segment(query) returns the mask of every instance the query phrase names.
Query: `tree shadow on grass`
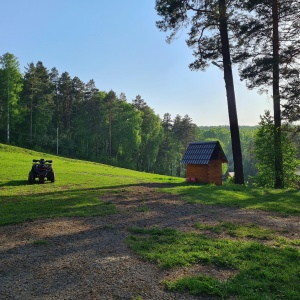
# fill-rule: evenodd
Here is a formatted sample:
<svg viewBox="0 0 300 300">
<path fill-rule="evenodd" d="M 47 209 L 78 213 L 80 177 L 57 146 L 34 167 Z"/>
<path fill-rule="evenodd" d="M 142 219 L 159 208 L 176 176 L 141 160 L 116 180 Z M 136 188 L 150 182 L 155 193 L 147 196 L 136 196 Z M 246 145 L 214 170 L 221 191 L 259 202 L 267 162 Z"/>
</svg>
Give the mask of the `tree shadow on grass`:
<svg viewBox="0 0 300 300">
<path fill-rule="evenodd" d="M 13 181 L 9 181 L 5 183 L 0 184 L 0 187 L 11 186 L 17 186 L 28 185 L 28 181 L 26 180 L 11 180 Z"/>
<path fill-rule="evenodd" d="M 175 299 L 175 295 L 171 293 L 162 291 L 159 283 L 164 279 L 164 273 L 153 263 L 141 260 L 127 246 L 125 242 L 128 236 L 133 233 L 128 230 L 134 228 L 192 228 L 196 221 L 216 222 L 216 211 L 199 206 L 187 204 L 178 205 L 176 194 L 170 200 L 170 195 L 159 193 L 154 193 L 152 189 L 143 191 L 142 187 L 164 188 L 183 187 L 187 184 L 181 183 L 140 183 L 135 184 L 50 192 L 21 197 L 23 201 L 11 203 L 14 209 L 24 201 L 24 207 L 20 208 L 20 212 L 32 214 L 35 206 L 29 207 L 25 200 L 34 201 L 36 206 L 36 215 L 40 218 L 59 217 L 62 210 L 70 216 L 86 215 L 81 212 L 83 205 L 89 205 L 92 213 L 97 210 L 113 208 L 114 204 L 121 205 L 124 211 L 120 213 L 93 218 L 71 218 L 39 220 L 25 223 L 17 227 L 13 226 L 0 229 L 0 234 L 6 238 L 6 249 L 0 251 L 0 259 L 2 263 L 1 275 L 4 280 L 0 290 L 7 299 L 22 297 L 26 299 L 50 298 L 65 299 L 67 294 L 69 299 L 101 299 L 94 294 L 113 299 L 131 299 L 143 289 L 147 290 L 149 299 Z M 195 198 L 210 198 L 211 203 L 222 196 L 231 199 L 235 194 L 231 192 L 229 197 L 225 194 L 232 191 L 236 193 L 242 188 L 232 187 L 201 187 L 193 186 L 194 191 L 189 195 Z M 273 191 L 253 190 L 248 201 L 261 201 L 258 196 L 273 196 Z M 288 266 L 291 262 L 299 260 L 299 255 L 292 252 L 290 256 L 282 256 L 282 264 Z M 241 250 L 253 253 L 259 251 L 265 253 L 255 243 L 250 250 L 246 246 Z M 268 216 L 261 215 L 261 223 L 273 222 Z M 211 268 L 210 274 L 214 274 L 220 269 L 211 264 L 206 268 Z M 227 220 L 231 220 L 232 214 L 237 218 L 238 210 L 233 209 Z M 112 203 L 106 203 L 107 199 L 102 199 L 103 194 L 111 196 Z M 239 220 L 244 221 L 244 210 L 239 210 Z M 142 204 L 150 211 L 136 211 Z M 253 277 L 253 271 L 249 274 L 244 275 L 245 281 Z M 165 244 L 172 243 L 175 250 L 177 245 L 173 242 L 165 239 Z M 197 299 L 185 294 L 184 299 Z M 15 201 L 15 197 L 9 196 L 6 200 Z M 279 256 L 281 250 L 274 249 L 275 254 Z M 298 288 L 292 282 L 288 288 Z M 41 211 L 48 212 L 44 215 L 40 215 Z M 194 247 L 193 239 L 189 246 Z M 220 243 L 216 242 L 216 247 L 220 247 Z M 132 291 L 138 291 L 133 296 Z M 262 280 L 256 275 L 255 279 Z M 123 194 L 126 197 L 117 197 Z M 188 188 L 180 191 L 186 192 Z M 11 247 L 13 240 L 15 245 Z"/>
<path fill-rule="evenodd" d="M 5 187 L 16 186 L 20 186 L 36 184 L 42 184 L 37 180 L 36 179 L 33 183 L 29 184 L 27 180 L 11 180 L 13 181 L 9 181 L 5 183 L 0 184 L 0 187 Z M 53 183 L 47 180 L 45 180 L 43 184 L 50 184 Z"/>
<path fill-rule="evenodd" d="M 141 182 L 137 183 L 101 186 L 91 188 L 71 189 L 60 187 L 52 191 L 41 189 L 33 189 L 32 193 L 18 194 L 2 196 L 2 216 L 0 219 L 0 224 L 4 225 L 14 223 L 20 223 L 41 218 L 86 216 L 105 215 L 117 213 L 115 204 L 102 201 L 104 195 L 109 195 L 120 198 L 129 197 L 132 188 L 144 198 L 143 194 L 151 193 L 151 189 L 164 193 L 175 195 L 189 204 L 214 205 L 222 207 L 229 207 L 249 209 L 259 209 L 276 213 L 283 216 L 288 215 L 294 215 L 296 216 L 300 214 L 299 198 L 299 191 L 276 191 L 264 189 L 253 189 L 245 187 L 231 186 L 191 185 L 184 182 L 171 183 L 153 182 Z M 1 186 L 18 186 L 27 185 L 27 181 L 12 181 Z M 145 190 L 144 187 L 150 188 L 150 191 Z"/>
<path fill-rule="evenodd" d="M 254 188 L 232 184 L 232 185 L 215 186 L 213 185 L 191 186 L 191 188 L 184 187 L 184 185 L 180 186 L 173 186 L 173 193 L 180 195 L 183 199 L 189 203 L 200 204 L 204 204 L 250 209 L 258 209 L 275 212 L 284 215 L 300 215 L 300 209 L 299 200 L 300 192 L 297 190 L 280 190 L 261 188 Z M 161 189 L 165 191 L 169 189 Z"/>
<path fill-rule="evenodd" d="M 49 217 L 59 217 L 59 211 L 67 211 L 70 216 L 80 215 L 81 204 L 91 205 L 91 212 L 102 209 L 113 212 L 115 204 L 101 201 L 101 195 L 110 193 L 115 197 L 116 202 L 122 202 L 128 199 L 118 198 L 118 194 L 132 194 L 125 187 L 138 186 L 143 184 L 136 185 L 108 186 L 107 190 L 91 189 L 83 189 L 59 191 L 48 193 L 24 196 L 12 204 L 13 209 L 19 208 L 19 212 L 25 214 L 24 217 L 34 217 L 32 222 L 26 222 L 19 226 L 0 227 L 0 235 L 5 236 L 7 248 L 0 251 L 0 259 L 2 263 L 1 275 L 3 279 L 3 283 L 0 289 L 3 295 L 8 298 L 22 297 L 24 299 L 45 297 L 63 299 L 67 296 L 71 299 L 101 299 L 97 296 L 87 296 L 92 291 L 106 299 L 131 299 L 138 296 L 141 290 L 145 288 L 150 299 L 175 299 L 174 295 L 161 290 L 160 282 L 162 274 L 155 265 L 139 260 L 128 248 L 124 242 L 129 234 L 128 228 L 132 227 L 143 226 L 151 227 L 157 224 L 168 226 L 173 223 L 172 218 L 176 217 L 176 221 L 181 222 L 182 218 L 193 216 L 197 213 L 190 206 L 183 216 L 177 214 L 177 205 L 165 203 L 165 201 L 156 202 L 161 199 L 161 194 L 152 193 L 148 192 L 146 200 L 154 214 L 146 218 L 143 212 L 136 212 L 135 207 L 140 204 L 139 193 L 136 192 L 133 205 L 126 213 L 121 213 L 99 216 L 95 218 L 69 218 L 40 220 Z M 35 202 L 35 206 L 28 207 L 28 200 Z M 15 201 L 15 197 L 6 197 L 5 201 Z M 16 286 L 11 278 L 20 278 Z M 191 296 L 185 299 L 196 299 Z M 55 206 L 59 207 L 55 213 Z M 33 221 L 36 216 L 39 220 Z M 43 211 L 48 213 L 41 215 Z M 10 237 L 6 237 L 9 231 Z"/>
</svg>

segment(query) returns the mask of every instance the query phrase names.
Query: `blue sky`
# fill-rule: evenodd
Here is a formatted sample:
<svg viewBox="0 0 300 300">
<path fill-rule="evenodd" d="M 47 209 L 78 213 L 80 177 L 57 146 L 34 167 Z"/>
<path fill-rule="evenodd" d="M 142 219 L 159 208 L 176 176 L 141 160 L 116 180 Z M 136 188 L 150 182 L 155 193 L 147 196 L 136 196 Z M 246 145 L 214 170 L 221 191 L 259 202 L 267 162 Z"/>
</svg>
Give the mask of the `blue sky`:
<svg viewBox="0 0 300 300">
<path fill-rule="evenodd" d="M 226 95 L 223 74 L 217 67 L 212 65 L 204 72 L 191 72 L 187 65 L 193 61 L 192 51 L 186 46 L 184 33 L 171 44 L 165 42 L 166 34 L 156 29 L 155 22 L 159 19 L 154 8 L 155 0 L 25 0 L 10 0 L 1 2 L 2 13 L 0 20 L 1 33 L 0 56 L 9 51 L 18 58 L 22 72 L 28 63 L 41 61 L 49 69 L 56 67 L 60 73 L 67 71 L 72 77 L 77 76 L 84 82 L 94 79 L 98 88 L 105 91 L 113 90 L 118 94 L 124 92 L 129 103 L 139 94 L 154 111 L 162 117 L 164 113 L 169 113 L 174 117 L 178 114 L 182 116 L 188 114 L 197 125 L 228 125 L 228 116 Z M 260 95 L 255 91 L 249 91 L 235 73 L 235 85 L 238 116 L 240 125 L 256 125 L 259 121 L 259 116 L 267 109 L 272 110 L 272 101 L 269 95 Z"/>
</svg>

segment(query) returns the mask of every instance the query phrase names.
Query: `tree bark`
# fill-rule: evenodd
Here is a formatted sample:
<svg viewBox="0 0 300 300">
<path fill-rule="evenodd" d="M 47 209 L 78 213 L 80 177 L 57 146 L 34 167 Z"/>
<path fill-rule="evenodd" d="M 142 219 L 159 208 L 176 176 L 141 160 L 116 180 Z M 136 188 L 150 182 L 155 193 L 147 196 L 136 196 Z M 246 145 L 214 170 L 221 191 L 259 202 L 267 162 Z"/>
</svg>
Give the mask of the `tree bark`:
<svg viewBox="0 0 300 300">
<path fill-rule="evenodd" d="M 279 75 L 279 30 L 278 1 L 274 0 L 272 2 L 272 10 L 273 32 L 273 85 L 273 98 L 274 120 L 274 142 L 275 150 L 274 154 L 275 158 L 275 179 L 274 188 L 284 188 L 283 171 L 283 159 L 282 155 L 281 134 L 281 115 L 280 98 Z"/>
<path fill-rule="evenodd" d="M 7 70 L 7 144 L 10 144 L 10 98 L 9 81 L 9 70 Z"/>
<path fill-rule="evenodd" d="M 220 25 L 219 29 L 220 31 L 223 62 L 225 84 L 227 97 L 229 119 L 231 136 L 233 157 L 234 165 L 234 174 L 235 172 L 234 181 L 237 184 L 244 184 L 244 176 L 241 147 L 240 140 L 238 120 L 236 106 L 234 86 L 230 53 L 230 48 L 229 44 L 228 31 L 226 9 L 226 4 L 225 0 L 219 0 L 219 9 Z"/>
</svg>

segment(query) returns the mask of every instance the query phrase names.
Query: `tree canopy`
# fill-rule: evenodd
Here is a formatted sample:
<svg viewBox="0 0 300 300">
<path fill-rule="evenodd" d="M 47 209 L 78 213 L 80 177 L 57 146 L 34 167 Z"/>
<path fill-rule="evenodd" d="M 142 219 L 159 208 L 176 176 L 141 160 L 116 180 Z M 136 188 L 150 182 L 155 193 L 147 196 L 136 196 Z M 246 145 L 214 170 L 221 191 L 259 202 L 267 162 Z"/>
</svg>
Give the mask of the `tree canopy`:
<svg viewBox="0 0 300 300">
<path fill-rule="evenodd" d="M 10 144 L 45 152 L 76 158 L 99 162 L 143 171 L 176 176 L 185 176 L 185 171 L 181 161 L 188 143 L 194 141 L 209 141 L 216 140 L 220 141 L 228 159 L 228 171 L 234 171 L 234 163 L 231 142 L 230 126 L 198 127 L 187 114 L 182 116 L 178 114 L 174 116 L 166 112 L 161 119 L 139 94 L 129 104 L 124 93 L 117 95 L 113 90 L 107 91 L 102 91 L 97 88 L 95 82 L 91 80 L 85 83 L 77 77 L 72 78 L 68 72 L 59 73 L 56 68 L 48 69 L 40 62 L 28 64 L 23 75 L 19 72 L 17 58 L 11 56 L 16 62 L 16 74 L 14 84 L 15 89 L 10 88 L 9 91 L 14 91 L 15 98 L 8 98 L 6 94 L 8 90 L 5 69 L 2 64 L 0 70 L 1 77 L 0 88 L 1 101 L 0 118 L 1 122 L 0 133 L 0 142 L 7 142 L 7 100 L 11 100 L 10 107 Z M 257 127 L 240 127 L 240 133 L 241 145 L 243 149 L 243 160 L 246 179 L 257 174 L 256 161 L 254 154 L 254 137 Z M 299 153 L 300 141 L 295 128 L 295 133 L 292 135 Z"/>
</svg>

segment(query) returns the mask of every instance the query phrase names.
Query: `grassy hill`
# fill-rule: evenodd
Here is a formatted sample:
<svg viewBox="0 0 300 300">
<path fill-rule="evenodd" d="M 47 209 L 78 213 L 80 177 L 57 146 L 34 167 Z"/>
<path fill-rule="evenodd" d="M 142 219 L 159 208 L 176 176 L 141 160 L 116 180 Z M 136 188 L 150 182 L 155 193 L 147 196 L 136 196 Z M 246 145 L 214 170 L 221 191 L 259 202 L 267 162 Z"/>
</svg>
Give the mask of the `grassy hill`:
<svg viewBox="0 0 300 300">
<path fill-rule="evenodd" d="M 192 203 L 200 203 L 242 207 L 274 211 L 288 215 L 300 215 L 300 192 L 295 190 L 278 190 L 247 188 L 243 186 L 225 185 L 219 187 L 211 185 L 187 185 L 184 179 L 129 170 L 91 162 L 63 158 L 16 147 L 0 144 L 0 202 L 1 206 L 0 217 L 0 225 L 22 222 L 39 218 L 47 218 L 63 216 L 85 216 L 110 214 L 115 212 L 115 206 L 100 201 L 100 196 L 105 193 L 117 193 L 121 189 L 129 186 L 155 182 L 160 183 L 164 191 L 181 195 L 183 199 Z M 31 167 L 32 159 L 43 158 L 53 160 L 53 166 L 56 176 L 56 183 L 51 183 L 46 181 L 45 184 L 37 184 L 29 185 L 26 180 Z"/>
<path fill-rule="evenodd" d="M 193 184 L 187 184 L 184 179 L 123 169 L 97 163 L 68 159 L 11 146 L 0 144 L 0 225 L 14 224 L 43 218 L 101 216 L 119 213 L 114 203 L 101 201 L 102 195 L 126 193 L 128 187 L 142 186 L 148 183 L 158 183 L 159 190 L 179 195 L 184 200 L 191 204 L 196 203 L 247 209 L 254 209 L 274 212 L 283 217 L 281 221 L 294 219 L 296 229 L 300 213 L 300 190 L 276 190 L 252 188 L 230 184 L 220 186 Z M 300 277 L 300 241 L 298 235 L 288 234 L 288 238 L 281 235 L 287 232 L 273 230 L 266 227 L 234 221 L 222 222 L 213 220 L 213 210 L 211 223 L 202 222 L 198 218 L 191 231 L 185 232 L 175 229 L 154 227 L 150 228 L 125 228 L 129 234 L 126 241 L 127 245 L 143 259 L 151 261 L 160 267 L 169 269 L 181 267 L 187 268 L 193 265 L 202 264 L 218 270 L 233 270 L 236 275 L 226 281 L 218 280 L 214 276 L 198 275 L 164 281 L 166 288 L 172 291 L 187 292 L 196 295 L 209 295 L 222 298 L 241 299 L 299 299 L 300 295 L 299 281 Z M 32 159 L 42 159 L 52 159 L 56 178 L 54 183 L 47 181 L 43 184 L 28 184 L 27 177 L 31 167 Z M 109 231 L 118 230 L 111 226 Z M 49 241 L 40 241 L 48 245 Z M 234 215 L 233 209 L 230 215 Z"/>
<path fill-rule="evenodd" d="M 89 216 L 115 213 L 115 207 L 111 204 L 103 203 L 100 199 L 101 195 L 108 192 L 117 193 L 119 189 L 133 185 L 150 182 L 171 183 L 169 182 L 178 183 L 184 181 L 181 179 L 152 174 L 143 173 L 134 171 L 91 162 L 68 159 L 11 146 L 0 144 L 0 203 L 1 207 L 0 214 L 0 225 L 22 222 L 39 218 L 47 218 L 63 216 Z M 41 158 L 53 160 L 53 168 L 55 172 L 56 180 L 55 184 L 48 181 L 43 184 L 28 184 L 27 179 L 32 164 L 32 160 Z"/>
</svg>

